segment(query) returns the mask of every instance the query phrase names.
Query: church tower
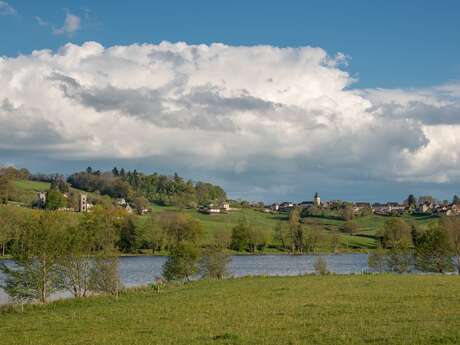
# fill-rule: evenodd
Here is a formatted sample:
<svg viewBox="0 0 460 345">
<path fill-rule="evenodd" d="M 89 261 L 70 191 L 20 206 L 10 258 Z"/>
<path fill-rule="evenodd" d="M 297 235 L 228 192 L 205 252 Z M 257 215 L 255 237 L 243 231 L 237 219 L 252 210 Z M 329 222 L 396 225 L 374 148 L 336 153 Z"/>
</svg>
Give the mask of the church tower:
<svg viewBox="0 0 460 345">
<path fill-rule="evenodd" d="M 314 196 L 314 198 L 313 202 L 315 207 L 320 207 L 321 205 L 320 197 L 318 193 L 316 192 Z"/>
<path fill-rule="evenodd" d="M 79 201 L 79 212 L 87 212 L 87 195 L 85 194 L 80 194 Z"/>
</svg>

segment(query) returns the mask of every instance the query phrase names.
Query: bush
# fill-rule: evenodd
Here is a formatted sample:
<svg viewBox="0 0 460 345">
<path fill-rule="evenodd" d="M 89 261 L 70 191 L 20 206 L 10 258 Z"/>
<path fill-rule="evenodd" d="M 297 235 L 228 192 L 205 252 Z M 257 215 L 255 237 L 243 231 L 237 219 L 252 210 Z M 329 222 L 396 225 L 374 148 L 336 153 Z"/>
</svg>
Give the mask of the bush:
<svg viewBox="0 0 460 345">
<path fill-rule="evenodd" d="M 357 232 L 358 228 L 357 224 L 354 222 L 350 220 L 348 221 L 346 221 L 340 228 L 340 229 L 342 232 L 351 234 Z"/>
<path fill-rule="evenodd" d="M 327 267 L 327 263 L 325 259 L 321 256 L 318 256 L 314 264 L 315 273 L 319 275 L 325 275 L 329 274 L 328 268 Z"/>
</svg>

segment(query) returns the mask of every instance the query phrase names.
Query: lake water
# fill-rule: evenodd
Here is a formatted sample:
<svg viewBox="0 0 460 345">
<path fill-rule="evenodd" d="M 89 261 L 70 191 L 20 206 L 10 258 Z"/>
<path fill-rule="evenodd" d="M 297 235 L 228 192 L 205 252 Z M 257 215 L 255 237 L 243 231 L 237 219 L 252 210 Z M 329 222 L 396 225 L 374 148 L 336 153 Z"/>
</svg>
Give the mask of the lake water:
<svg viewBox="0 0 460 345">
<path fill-rule="evenodd" d="M 229 266 L 229 274 L 235 277 L 258 275 L 281 276 L 297 275 L 314 272 L 314 265 L 317 255 L 305 255 L 301 256 L 291 255 L 269 255 L 251 256 L 233 256 Z M 152 282 L 156 277 L 161 276 L 162 266 L 167 258 L 158 256 L 120 257 L 120 275 L 124 285 L 127 287 L 145 285 Z M 323 256 L 328 266 L 328 270 L 337 274 L 344 274 L 361 273 L 368 270 L 367 259 L 367 254 L 332 254 Z M 0 304 L 8 303 L 8 297 L 0 288 Z M 4 281 L 0 272 L 0 284 Z"/>
</svg>

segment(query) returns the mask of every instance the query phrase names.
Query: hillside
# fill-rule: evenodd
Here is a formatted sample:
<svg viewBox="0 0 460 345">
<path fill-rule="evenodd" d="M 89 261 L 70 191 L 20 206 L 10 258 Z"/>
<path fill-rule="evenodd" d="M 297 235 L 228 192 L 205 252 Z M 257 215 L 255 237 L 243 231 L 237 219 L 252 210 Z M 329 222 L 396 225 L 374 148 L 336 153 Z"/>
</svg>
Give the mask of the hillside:
<svg viewBox="0 0 460 345">
<path fill-rule="evenodd" d="M 373 275 L 348 276 L 261 277 L 212 281 L 197 281 L 181 287 L 166 288 L 159 294 L 150 288 L 121 295 L 118 301 L 105 297 L 96 297 L 83 300 L 62 301 L 43 306 L 27 306 L 24 313 L 11 312 L 0 314 L 0 331 L 3 343 L 11 345 L 82 344 L 115 345 L 150 344 L 168 345 L 223 344 L 330 344 L 460 344 L 460 276 Z"/>
<path fill-rule="evenodd" d="M 227 232 L 230 236 L 232 228 L 236 226 L 241 219 L 245 219 L 256 228 L 264 232 L 269 240 L 269 244 L 263 252 L 277 252 L 276 247 L 281 244 L 273 239 L 273 232 L 279 221 L 287 225 L 288 213 L 266 213 L 250 208 L 241 208 L 226 214 L 212 215 L 203 214 L 192 208 L 188 208 L 183 211 L 191 214 L 194 218 L 201 220 L 207 239 L 212 238 L 213 234 L 219 231 Z M 340 228 L 344 224 L 343 220 L 332 217 L 311 216 L 304 219 L 305 226 L 320 226 L 323 230 L 323 243 L 316 249 L 320 251 L 331 251 L 329 243 L 333 232 L 339 232 L 339 243 L 343 250 L 363 249 L 376 248 L 376 234 L 390 217 L 372 215 L 353 219 L 358 229 L 353 235 L 340 233 Z M 37 192 L 49 190 L 49 183 L 26 180 L 14 180 L 15 202 L 28 207 L 36 198 Z M 429 223 L 437 220 L 431 216 L 418 217 L 404 214 L 403 219 L 410 224 L 414 223 L 419 227 L 427 227 Z M 174 212 L 180 210 L 175 206 L 162 206 L 151 204 L 153 213 Z M 74 191 L 88 194 L 93 200 L 104 198 L 98 194 L 93 192 L 85 192 L 71 187 Z M 146 217 L 140 217 L 140 223 Z"/>
</svg>

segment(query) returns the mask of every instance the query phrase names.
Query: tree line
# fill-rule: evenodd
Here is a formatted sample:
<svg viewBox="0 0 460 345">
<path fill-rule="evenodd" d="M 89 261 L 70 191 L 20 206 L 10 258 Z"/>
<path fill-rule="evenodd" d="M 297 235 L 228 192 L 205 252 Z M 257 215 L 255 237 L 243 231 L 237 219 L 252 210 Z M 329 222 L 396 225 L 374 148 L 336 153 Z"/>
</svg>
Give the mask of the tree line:
<svg viewBox="0 0 460 345">
<path fill-rule="evenodd" d="M 223 278 L 226 274 L 226 269 L 230 256 L 217 232 L 211 241 L 204 241 L 203 229 L 201 223 L 187 214 L 179 212 L 171 212 L 158 217 L 151 216 L 142 224 L 136 223 L 136 219 L 120 209 L 107 209 L 97 206 L 92 212 L 82 214 L 78 217 L 70 213 L 45 210 L 27 210 L 15 207 L 1 206 L 0 211 L 0 241 L 3 256 L 6 248 L 14 261 L 14 265 L 0 264 L 0 271 L 7 277 L 2 287 L 14 302 L 22 304 L 31 301 L 38 301 L 45 303 L 54 292 L 67 291 L 77 298 L 82 298 L 94 293 L 104 293 L 117 296 L 123 287 L 119 275 L 119 252 L 130 252 L 138 245 L 149 247 L 153 250 L 164 250 L 169 256 L 163 270 L 163 275 L 166 280 L 188 280 L 194 275 L 200 273 L 202 277 Z"/>
<path fill-rule="evenodd" d="M 99 192 L 104 195 L 107 195 L 113 198 L 125 198 L 130 199 L 140 196 L 147 198 L 149 201 L 164 205 L 174 205 L 184 207 L 194 207 L 206 203 L 226 200 L 226 194 L 222 187 L 210 183 L 200 182 L 195 183 L 190 180 L 185 180 L 176 173 L 172 176 L 162 175 L 157 173 L 151 174 L 144 174 L 140 172 L 114 168 L 109 172 L 94 171 L 90 166 L 84 171 L 75 173 L 69 176 L 67 180 L 72 187 L 91 192 Z"/>
<path fill-rule="evenodd" d="M 378 235 L 380 239 L 377 249 L 368 256 L 369 266 L 379 272 L 388 271 L 400 273 L 408 272 L 415 268 L 421 271 L 426 272 L 446 273 L 457 269 L 460 275 L 460 218 L 456 217 L 442 217 L 436 222 L 430 224 L 427 229 L 422 229 L 413 224 L 409 225 L 403 219 L 397 218 L 393 218 L 386 221 L 384 226 Z"/>
</svg>

